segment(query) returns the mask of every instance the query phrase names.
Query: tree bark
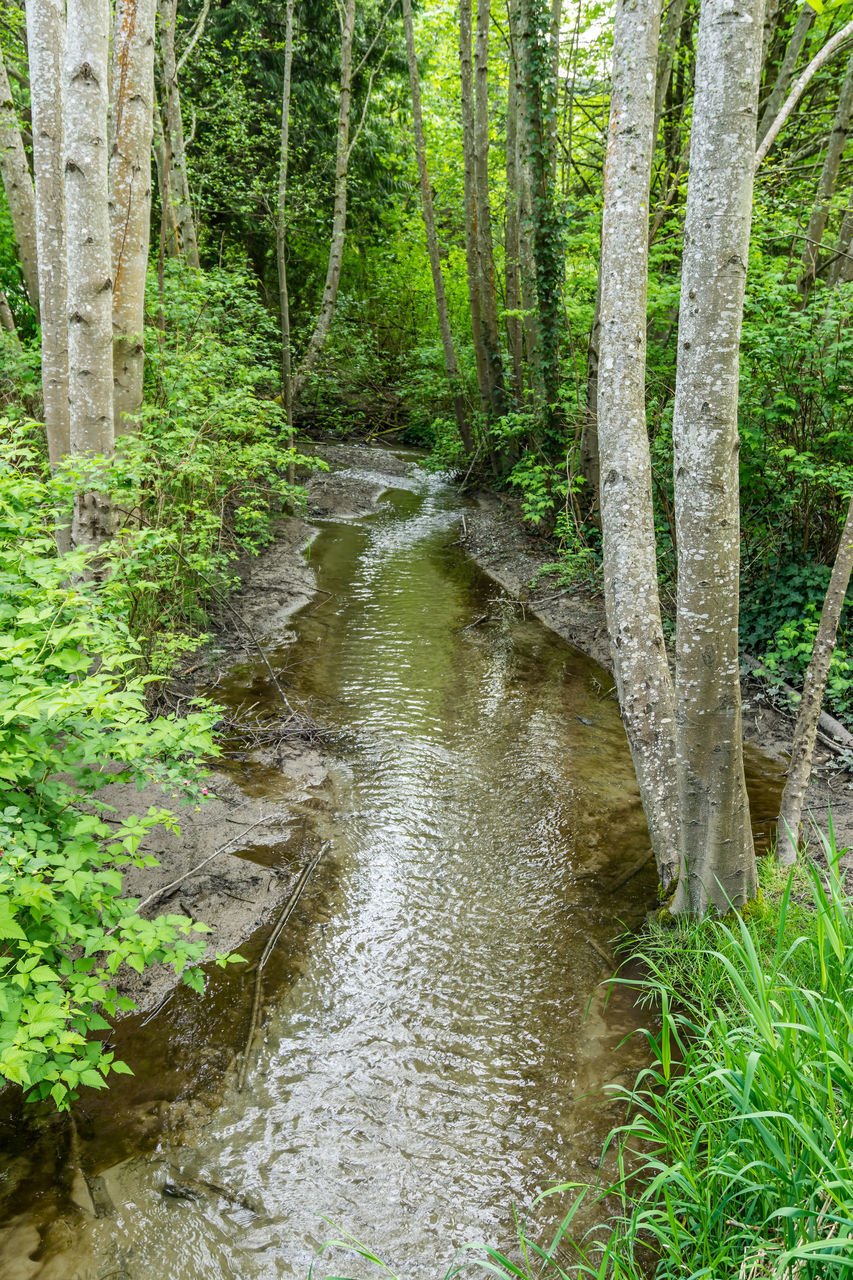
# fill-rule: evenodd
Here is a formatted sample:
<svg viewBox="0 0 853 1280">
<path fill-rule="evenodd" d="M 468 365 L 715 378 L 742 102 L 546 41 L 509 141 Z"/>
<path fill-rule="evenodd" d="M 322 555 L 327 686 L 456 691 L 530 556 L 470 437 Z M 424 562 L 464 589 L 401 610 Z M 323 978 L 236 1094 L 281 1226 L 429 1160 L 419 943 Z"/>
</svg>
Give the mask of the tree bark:
<svg viewBox="0 0 853 1280">
<path fill-rule="evenodd" d="M 490 0 L 477 0 L 477 18 L 475 56 L 475 135 L 474 140 L 476 205 L 477 209 L 477 252 L 480 287 L 480 316 L 488 379 L 489 408 L 496 417 L 507 410 L 498 322 L 491 221 L 491 204 L 489 182 L 489 129 L 488 62 L 490 15 Z"/>
<path fill-rule="evenodd" d="M 838 627 L 853 566 L 853 498 L 851 498 L 823 607 L 810 661 L 805 677 L 802 695 L 792 741 L 791 757 L 781 803 L 777 832 L 776 858 L 782 865 L 792 865 L 796 860 L 804 805 L 811 774 L 812 760 L 825 689 L 835 648 Z"/>
<path fill-rule="evenodd" d="M 510 47 L 508 66 L 506 133 L 506 188 L 504 253 L 505 259 L 506 326 L 511 368 L 512 391 L 517 405 L 523 404 L 524 394 L 522 306 L 520 274 L 519 209 L 518 74 L 516 41 L 518 0 L 509 0 Z"/>
<path fill-rule="evenodd" d="M 70 433 L 71 452 L 76 455 L 110 455 L 113 450 L 112 272 L 108 198 L 108 57 L 110 14 L 109 0 L 68 0 L 64 67 L 65 115 L 65 191 L 68 286 L 68 334 Z M 91 490 L 76 496 L 72 530 L 72 544 L 98 546 L 111 534 L 111 512 L 104 494 Z"/>
<path fill-rule="evenodd" d="M 598 445 L 603 482 L 601 491 L 605 600 L 620 707 L 634 763 L 662 887 L 668 893 L 678 877 L 679 851 L 675 764 L 674 695 L 660 618 L 650 456 L 645 411 L 646 323 L 649 205 L 655 107 L 654 92 L 661 0 L 618 0 L 615 17 L 610 123 L 605 171 L 600 284 L 600 356 L 598 370 Z"/>
<path fill-rule="evenodd" d="M 168 171 L 178 250 L 185 261 L 195 269 L 200 266 L 196 229 L 192 210 L 187 173 L 186 148 L 176 59 L 175 36 L 177 13 L 177 0 L 157 0 L 159 46 L 162 64 L 164 103 L 163 125 L 166 145 L 169 151 Z"/>
<path fill-rule="evenodd" d="M 657 140 L 671 79 L 674 61 L 678 46 L 687 4 L 687 0 L 669 0 L 661 32 L 657 64 L 655 98 L 654 125 L 653 139 Z"/>
<path fill-rule="evenodd" d="M 68 364 L 67 276 L 65 221 L 63 104 L 62 99 L 65 5 L 63 0 L 28 0 L 26 7 L 31 94 L 31 106 L 40 306 L 42 377 L 45 424 L 51 467 L 53 471 L 71 450 Z"/>
<path fill-rule="evenodd" d="M 787 98 L 766 132 L 756 152 L 754 166 L 757 171 L 815 74 L 828 62 L 846 40 L 853 36 L 853 20 L 838 31 L 814 56 L 793 85 Z"/>
<path fill-rule="evenodd" d="M 472 0 L 460 0 L 459 7 L 460 35 L 461 111 L 463 153 L 464 210 L 467 281 L 479 394 L 482 410 L 487 411 L 491 408 L 491 394 L 488 359 L 483 340 L 481 281 L 479 266 L 478 215 L 476 189 L 475 121 Z"/>
<path fill-rule="evenodd" d="M 17 353 L 21 353 L 21 346 L 14 319 L 5 291 L 0 289 L 0 327 L 7 336 L 7 340 Z"/>
<path fill-rule="evenodd" d="M 778 114 L 790 87 L 801 51 L 816 16 L 816 10 L 806 1 L 801 9 L 788 42 L 778 75 L 763 110 L 757 132 L 757 143 L 762 143 L 771 125 Z"/>
<path fill-rule="evenodd" d="M 151 178 L 154 95 L 154 44 L 156 7 L 155 0 L 116 0 L 111 84 L 112 140 L 110 163 L 110 206 L 113 289 L 113 321 L 114 425 L 117 434 L 135 428 L 143 399 L 145 290 L 150 234 Z"/>
<path fill-rule="evenodd" d="M 598 284 L 586 360 L 586 401 L 579 448 L 578 470 L 585 481 L 585 487 L 581 495 L 582 506 L 587 514 L 597 524 L 600 520 L 600 476 L 598 430 L 598 382 L 600 358 L 601 318 L 601 264 L 599 263 Z"/>
<path fill-rule="evenodd" d="M 757 890 L 757 873 L 744 776 L 738 647 L 739 555 L 738 435 L 737 418 L 740 337 L 751 222 L 757 102 L 761 60 L 762 0 L 703 0 L 700 17 L 684 242 L 673 435 L 678 566 L 676 658 L 676 752 L 682 869 L 672 909 L 702 915 L 710 905 L 723 913 L 750 900 Z"/>
<path fill-rule="evenodd" d="M 828 286 L 831 292 L 839 282 L 849 282 L 853 277 L 853 256 L 850 251 L 853 247 L 853 192 L 851 192 L 843 218 L 836 245 L 834 258 L 831 265 L 828 277 Z"/>
<path fill-rule="evenodd" d="M 39 287 L 35 198 L 34 189 L 4 60 L 0 51 L 0 170 L 10 212 L 21 270 L 28 298 L 35 313 L 39 316 Z"/>
<path fill-rule="evenodd" d="M 279 306 L 281 333 L 282 400 L 288 428 L 292 434 L 293 412 L 293 386 L 289 294 L 287 276 L 286 245 L 287 183 L 289 159 L 289 137 L 294 15 L 294 0 L 287 0 L 282 102 L 280 156 L 276 222 L 276 255 L 279 291 Z"/>
<path fill-rule="evenodd" d="M 402 8 L 412 103 L 412 119 L 421 195 L 421 204 L 434 291 L 437 316 L 444 354 L 445 369 L 450 387 L 459 434 L 467 455 L 472 453 L 473 443 L 450 323 L 436 231 L 431 189 L 427 170 L 419 76 L 415 47 L 411 0 L 402 0 Z"/>
<path fill-rule="evenodd" d="M 805 306 L 816 278 L 819 264 L 822 240 L 830 212 L 843 153 L 847 142 L 853 108 L 853 57 L 850 58 L 841 87 L 828 145 L 807 230 L 797 286 Z"/>
<path fill-rule="evenodd" d="M 342 268 L 346 234 L 348 182 L 348 166 L 351 149 L 349 140 L 352 84 L 352 60 L 356 7 L 355 0 L 346 0 L 341 13 L 341 52 L 339 106 L 337 136 L 333 220 L 328 265 L 319 315 L 297 374 L 294 394 L 298 394 L 307 376 L 314 367 L 325 345 L 334 313 Z"/>
</svg>

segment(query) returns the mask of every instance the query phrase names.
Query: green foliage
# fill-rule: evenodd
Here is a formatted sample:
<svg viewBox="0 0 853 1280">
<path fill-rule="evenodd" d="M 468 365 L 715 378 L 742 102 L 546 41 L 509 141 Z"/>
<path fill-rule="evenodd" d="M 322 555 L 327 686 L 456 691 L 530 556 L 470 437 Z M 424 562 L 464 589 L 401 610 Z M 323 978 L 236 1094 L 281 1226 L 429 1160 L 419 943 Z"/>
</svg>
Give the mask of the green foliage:
<svg viewBox="0 0 853 1280">
<path fill-rule="evenodd" d="M 842 1274 L 853 1259 L 853 1136 L 849 1119 L 853 1105 L 853 1032 L 849 996 L 853 956 L 853 905 L 845 889 L 832 827 L 823 839 L 827 869 L 810 862 L 769 889 L 770 902 L 729 924 L 682 921 L 647 938 L 641 956 L 651 976 L 636 985 L 645 1001 L 660 1012 L 660 1030 L 646 1032 L 654 1060 L 631 1090 L 618 1089 L 631 1113 L 614 1135 L 623 1176 L 616 1188 L 624 1210 L 609 1242 L 610 1270 L 581 1272 L 626 1278 L 759 1275 L 777 1280 Z M 654 1258 L 653 1272 L 642 1260 Z"/>
<path fill-rule="evenodd" d="M 176 788 L 198 775 L 202 759 L 212 752 L 212 712 L 201 709 L 181 718 L 147 718 L 140 649 L 116 607 L 116 595 L 83 580 L 87 557 L 80 552 L 58 558 L 54 538 L 55 521 L 63 510 L 62 489 L 41 475 L 40 458 L 23 429 L 6 422 L 0 424 L 0 908 L 0 1075 L 36 1096 L 66 1107 L 81 1085 L 103 1088 L 109 1071 L 127 1071 L 99 1037 L 112 1017 L 133 1003 L 117 994 L 118 975 L 123 964 L 139 971 L 152 962 L 166 963 L 194 986 L 200 983 L 190 964 L 202 954 L 204 926 L 176 914 L 145 921 L 136 912 L 137 901 L 123 896 L 123 869 L 157 864 L 141 849 L 146 833 L 159 824 L 178 830 L 172 813 L 154 810 L 118 822 L 98 793 L 107 782 L 146 782 L 153 778 Z"/>
<path fill-rule="evenodd" d="M 148 330 L 147 373 L 148 401 L 138 430 L 123 437 L 103 483 L 112 491 L 124 524 L 108 551 L 110 570 L 107 591 L 139 640 L 150 670 L 168 671 L 178 653 L 194 646 L 221 598 L 234 586 L 236 557 L 255 553 L 272 538 L 275 522 L 285 507 L 295 508 L 302 502 L 304 490 L 288 480 L 288 468 L 320 465 L 290 445 L 283 410 L 272 397 L 277 387 L 275 326 L 246 279 L 230 271 L 188 272 L 171 263 L 167 279 L 165 335 Z M 148 310 L 157 310 L 156 297 L 151 296 Z"/>
</svg>

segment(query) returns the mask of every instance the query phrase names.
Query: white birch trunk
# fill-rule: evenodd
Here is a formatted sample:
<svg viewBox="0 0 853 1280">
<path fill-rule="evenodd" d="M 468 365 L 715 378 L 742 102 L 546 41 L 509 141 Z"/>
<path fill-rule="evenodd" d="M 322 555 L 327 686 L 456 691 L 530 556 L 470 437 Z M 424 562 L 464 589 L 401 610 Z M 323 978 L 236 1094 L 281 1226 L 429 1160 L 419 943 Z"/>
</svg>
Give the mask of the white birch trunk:
<svg viewBox="0 0 853 1280">
<path fill-rule="evenodd" d="M 15 106 L 4 61 L 0 51 L 0 172 L 9 207 L 25 288 L 31 305 L 38 317 L 39 311 L 39 288 L 35 196 Z"/>
<path fill-rule="evenodd" d="M 112 145 L 110 161 L 110 206 L 113 295 L 113 324 L 114 424 L 117 435 L 135 427 L 143 400 L 145 287 L 150 234 L 151 168 L 153 121 L 155 0 L 116 0 L 111 87 L 112 118 Z"/>
<path fill-rule="evenodd" d="M 615 19 L 609 138 L 605 166 L 600 289 L 600 324 L 597 407 L 606 608 L 620 707 L 634 763 L 662 887 L 668 893 L 678 877 L 679 853 L 675 765 L 674 693 L 666 653 L 660 615 L 650 459 L 645 406 L 646 322 L 649 202 L 655 108 L 655 80 L 661 0 L 618 0 Z"/>
<path fill-rule="evenodd" d="M 167 165 L 174 223 L 176 228 L 177 244 L 180 254 L 189 265 L 195 268 L 200 266 L 196 230 L 192 209 L 187 173 L 186 146 L 183 124 L 175 45 L 175 33 L 177 13 L 177 0 L 157 0 L 159 46 L 162 62 L 165 116 L 164 120 L 165 144 L 169 152 Z"/>
<path fill-rule="evenodd" d="M 316 364 L 325 345 L 334 315 L 343 262 L 346 234 L 348 187 L 348 167 L 351 149 L 349 140 L 350 128 L 352 84 L 352 60 L 356 7 L 356 0 L 346 0 L 341 16 L 341 64 L 332 233 L 327 271 L 318 319 L 296 376 L 295 395 L 300 391 L 308 374 Z"/>
<path fill-rule="evenodd" d="M 762 43 L 763 0 L 703 0 L 700 16 L 683 257 L 674 424 L 675 513 L 678 548 L 676 675 L 676 750 L 682 867 L 672 910 L 703 914 L 710 905 L 724 913 L 747 902 L 757 891 L 757 873 L 744 775 L 738 649 L 739 545 L 738 407 L 739 349 L 751 222 L 757 105 Z"/>
<path fill-rule="evenodd" d="M 66 242 L 68 279 L 68 343 L 71 452 L 76 455 L 111 455 L 113 448 L 112 272 L 108 197 L 108 57 L 110 18 L 109 0 L 68 0 L 64 69 Z M 111 515 L 105 495 L 91 491 L 77 495 L 72 530 L 72 544 L 99 546 L 111 533 Z"/>
<path fill-rule="evenodd" d="M 68 368 L 68 337 L 65 223 L 63 107 L 62 98 L 65 7 L 63 0 L 27 0 L 26 8 L 30 83 L 41 331 L 42 379 L 45 424 L 51 466 L 54 470 L 71 449 Z"/>
<path fill-rule="evenodd" d="M 806 675 L 792 742 L 791 757 L 781 803 L 777 832 L 777 860 L 785 866 L 795 863 L 805 801 L 811 774 L 812 760 L 825 690 L 835 648 L 838 627 L 853 566 L 853 499 L 851 499 L 825 599 L 809 665 Z"/>
</svg>

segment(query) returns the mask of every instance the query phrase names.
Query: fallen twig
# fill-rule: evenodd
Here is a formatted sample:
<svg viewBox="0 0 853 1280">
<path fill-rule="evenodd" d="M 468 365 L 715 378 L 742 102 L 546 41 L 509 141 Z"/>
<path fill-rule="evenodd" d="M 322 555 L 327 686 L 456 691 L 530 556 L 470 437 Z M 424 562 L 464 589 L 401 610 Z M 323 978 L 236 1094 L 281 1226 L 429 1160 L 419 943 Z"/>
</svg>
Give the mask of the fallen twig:
<svg viewBox="0 0 853 1280">
<path fill-rule="evenodd" d="M 321 847 L 312 862 L 304 868 L 283 910 L 275 924 L 257 966 L 255 988 L 249 1030 L 237 1082 L 237 1090 L 242 1091 L 245 1083 L 250 1055 L 257 1028 L 259 1016 L 262 990 L 262 972 L 288 920 L 308 882 L 330 843 L 326 842 Z"/>
</svg>

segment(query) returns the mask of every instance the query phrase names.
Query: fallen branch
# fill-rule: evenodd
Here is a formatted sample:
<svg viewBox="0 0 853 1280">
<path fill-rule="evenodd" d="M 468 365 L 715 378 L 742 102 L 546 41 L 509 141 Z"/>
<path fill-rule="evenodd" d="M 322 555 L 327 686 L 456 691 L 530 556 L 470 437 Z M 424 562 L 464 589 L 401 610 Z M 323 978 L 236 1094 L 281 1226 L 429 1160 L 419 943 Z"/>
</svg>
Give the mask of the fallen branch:
<svg viewBox="0 0 853 1280">
<path fill-rule="evenodd" d="M 818 721 L 819 728 L 823 730 L 822 741 L 837 750 L 853 750 L 853 735 L 838 721 L 827 713 L 822 711 Z M 800 696 L 799 692 L 750 655 L 741 654 L 741 663 L 755 674 L 771 681 L 780 688 L 796 703 Z"/>
<path fill-rule="evenodd" d="M 237 1082 L 237 1091 L 242 1091 L 245 1083 L 250 1055 L 256 1032 L 259 1018 L 262 989 L 262 972 L 290 916 L 313 873 L 331 842 L 326 842 L 321 847 L 313 861 L 304 868 L 283 910 L 275 924 L 257 966 L 255 988 L 249 1030 Z"/>
</svg>

